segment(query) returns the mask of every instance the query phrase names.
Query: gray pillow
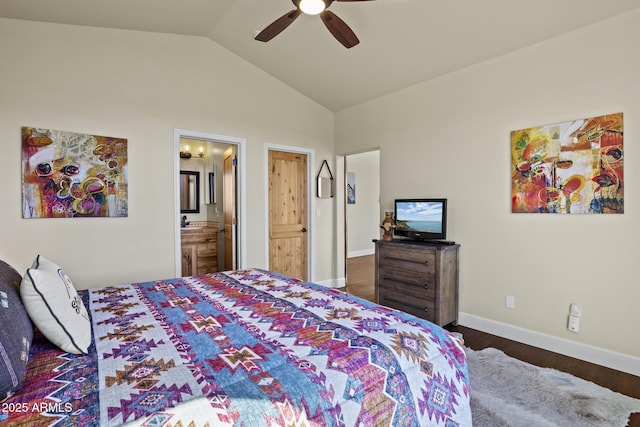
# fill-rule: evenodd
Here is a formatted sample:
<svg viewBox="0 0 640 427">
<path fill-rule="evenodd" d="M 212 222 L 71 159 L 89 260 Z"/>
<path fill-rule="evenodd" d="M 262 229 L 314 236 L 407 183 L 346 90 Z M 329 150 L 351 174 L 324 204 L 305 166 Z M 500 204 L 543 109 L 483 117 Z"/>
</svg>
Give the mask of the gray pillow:
<svg viewBox="0 0 640 427">
<path fill-rule="evenodd" d="M 19 295 L 18 290 L 22 278 L 19 273 L 5 262 L 0 261 L 0 384 L 0 401 L 5 399 L 19 389 L 23 382 L 31 344 L 33 336 L 33 326 Z"/>
</svg>

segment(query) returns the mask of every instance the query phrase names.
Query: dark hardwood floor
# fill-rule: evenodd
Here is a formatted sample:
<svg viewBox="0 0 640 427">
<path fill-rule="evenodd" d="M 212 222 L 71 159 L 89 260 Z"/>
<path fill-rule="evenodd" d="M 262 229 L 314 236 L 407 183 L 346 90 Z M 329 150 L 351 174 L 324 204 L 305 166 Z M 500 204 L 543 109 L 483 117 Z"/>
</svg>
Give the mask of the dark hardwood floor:
<svg viewBox="0 0 640 427">
<path fill-rule="evenodd" d="M 607 388 L 634 398 L 640 399 L 640 377 L 538 348 L 466 327 L 449 325 L 445 329 L 462 333 L 466 346 L 476 350 L 491 347 L 499 349 L 510 356 L 537 366 L 546 367 L 569 373 Z M 375 295 L 374 284 L 374 255 L 359 257 L 347 259 L 347 292 L 374 302 Z M 627 427 L 640 427 L 640 413 L 634 413 L 631 417 Z"/>
</svg>

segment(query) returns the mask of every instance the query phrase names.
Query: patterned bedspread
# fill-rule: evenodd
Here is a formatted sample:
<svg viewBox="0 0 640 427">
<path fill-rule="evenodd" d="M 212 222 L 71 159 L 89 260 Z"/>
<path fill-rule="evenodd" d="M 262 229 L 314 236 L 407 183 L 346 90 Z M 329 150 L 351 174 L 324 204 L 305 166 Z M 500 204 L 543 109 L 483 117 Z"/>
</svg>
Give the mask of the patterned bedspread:
<svg viewBox="0 0 640 427">
<path fill-rule="evenodd" d="M 471 426 L 468 370 L 463 350 L 444 329 L 422 320 L 339 292 L 262 270 L 254 269 L 94 289 L 82 293 L 92 318 L 94 341 L 87 356 L 62 353 L 40 336 L 33 344 L 24 389 L 0 405 L 0 424 L 39 426 L 115 425 L 174 426 Z"/>
</svg>

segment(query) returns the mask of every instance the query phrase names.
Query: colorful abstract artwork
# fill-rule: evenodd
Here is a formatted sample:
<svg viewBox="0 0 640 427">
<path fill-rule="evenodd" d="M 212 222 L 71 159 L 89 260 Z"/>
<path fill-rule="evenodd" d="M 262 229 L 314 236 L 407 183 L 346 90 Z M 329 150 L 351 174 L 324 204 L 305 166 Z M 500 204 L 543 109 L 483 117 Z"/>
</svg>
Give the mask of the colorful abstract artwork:
<svg viewBox="0 0 640 427">
<path fill-rule="evenodd" d="M 22 127 L 23 218 L 121 217 L 128 216 L 127 143 L 126 139 L 28 127 Z"/>
<path fill-rule="evenodd" d="M 512 213 L 589 213 L 593 214 L 624 213 L 624 188 L 623 169 L 624 161 L 623 138 L 623 113 L 619 113 L 520 130 L 512 131 L 511 136 L 512 162 Z"/>
</svg>

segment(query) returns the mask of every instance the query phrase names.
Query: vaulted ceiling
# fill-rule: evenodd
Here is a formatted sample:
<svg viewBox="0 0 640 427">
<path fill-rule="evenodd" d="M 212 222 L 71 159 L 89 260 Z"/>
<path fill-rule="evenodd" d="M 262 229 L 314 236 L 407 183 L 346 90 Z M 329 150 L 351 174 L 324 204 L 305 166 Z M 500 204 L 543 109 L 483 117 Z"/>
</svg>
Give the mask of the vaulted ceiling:
<svg viewBox="0 0 640 427">
<path fill-rule="evenodd" d="M 253 39 L 255 33 L 295 7 L 291 0 L 0 0 L 0 17 L 57 23 L 189 35 L 207 37 L 332 111 L 337 111 L 473 64 L 487 60 L 640 7 L 638 0 L 386 0 L 334 2 L 329 9 L 344 20 L 358 36 L 360 43 L 349 50 L 337 42 L 317 16 L 303 15 L 267 44 Z M 537 58 L 533 66 L 545 66 L 543 58 Z"/>
</svg>

